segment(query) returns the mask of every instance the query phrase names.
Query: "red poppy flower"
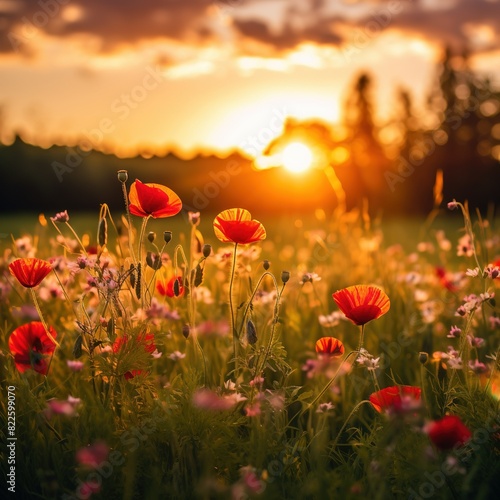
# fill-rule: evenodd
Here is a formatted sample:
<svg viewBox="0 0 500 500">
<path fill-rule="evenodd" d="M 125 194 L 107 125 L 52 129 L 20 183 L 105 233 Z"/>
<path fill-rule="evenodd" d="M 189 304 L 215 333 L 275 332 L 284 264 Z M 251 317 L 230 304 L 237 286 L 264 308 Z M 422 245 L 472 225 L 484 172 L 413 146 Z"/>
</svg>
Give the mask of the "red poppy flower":
<svg viewBox="0 0 500 500">
<path fill-rule="evenodd" d="M 364 325 L 370 321 L 378 318 L 387 313 L 390 307 L 390 302 L 389 298 L 384 291 L 377 287 L 365 285 L 355 285 L 338 291 L 333 294 L 333 298 L 338 306 L 348 319 L 357 325 Z"/>
<path fill-rule="evenodd" d="M 218 214 L 215 219 L 213 224 L 216 237 L 223 242 L 229 242 L 241 244 L 247 244 L 262 240 L 266 238 L 266 232 L 264 226 L 258 220 L 252 220 L 250 212 L 244 209 L 238 208 L 232 208 L 224 211 Z"/>
<path fill-rule="evenodd" d="M 317 353 L 322 356 L 334 357 L 344 355 L 344 347 L 343 343 L 339 340 L 333 337 L 322 337 L 316 342 L 315 347 Z"/>
<path fill-rule="evenodd" d="M 42 323 L 40 322 L 32 322 L 23 325 L 15 329 L 12 333 L 9 339 L 9 348 L 14 358 L 15 365 L 18 371 L 22 373 L 29 369 L 32 369 L 37 372 L 46 375 L 48 371 L 48 365 L 46 357 L 53 354 L 56 346 L 48 336 Z M 53 338 L 56 338 L 57 334 L 52 326 L 48 329 Z"/>
<path fill-rule="evenodd" d="M 146 352 L 151 354 L 157 349 L 154 340 L 154 335 L 150 333 L 141 333 L 133 340 L 134 344 L 134 348 L 142 348 Z M 120 352 L 125 346 L 128 342 L 131 337 L 124 335 L 116 339 L 113 345 L 113 352 L 116 353 Z M 128 380 L 144 373 L 142 369 L 134 369 L 127 371 L 124 375 L 125 379 Z"/>
<path fill-rule="evenodd" d="M 439 266 L 435 268 L 436 274 L 436 275 L 439 279 L 440 284 L 445 288 L 454 293 L 455 292 L 459 291 L 459 289 L 454 282 L 450 279 L 448 274 L 444 268 Z"/>
<path fill-rule="evenodd" d="M 412 386 L 406 386 L 393 386 L 385 388 L 370 395 L 369 400 L 377 412 L 385 411 L 388 412 L 394 412 L 399 413 L 415 407 L 414 403 L 419 403 L 421 398 L 421 388 Z"/>
<path fill-rule="evenodd" d="M 441 450 L 449 450 L 457 446 L 460 446 L 470 439 L 471 435 L 471 431 L 467 428 L 458 416 L 448 415 L 441 419 L 433 422 L 427 427 L 427 432 L 431 441 Z"/>
<path fill-rule="evenodd" d="M 154 183 L 149 183 L 145 184 L 137 180 L 130 186 L 129 199 L 129 210 L 131 214 L 141 217 L 165 218 L 175 215 L 182 209 L 182 202 L 176 193 L 165 186 Z"/>
<path fill-rule="evenodd" d="M 15 276 L 21 285 L 27 288 L 32 288 L 38 286 L 41 282 L 52 270 L 52 265 L 48 262 L 44 260 L 36 258 L 20 258 L 15 260 L 9 265 L 9 269 L 12 275 Z"/>
<path fill-rule="evenodd" d="M 156 288 L 160 295 L 165 296 L 172 297 L 176 297 L 174 289 L 174 285 L 176 280 L 177 280 L 179 288 L 179 292 L 177 297 L 182 296 L 184 292 L 184 288 L 181 275 L 176 277 L 174 275 L 170 280 L 165 283 L 161 278 L 156 283 Z"/>
</svg>

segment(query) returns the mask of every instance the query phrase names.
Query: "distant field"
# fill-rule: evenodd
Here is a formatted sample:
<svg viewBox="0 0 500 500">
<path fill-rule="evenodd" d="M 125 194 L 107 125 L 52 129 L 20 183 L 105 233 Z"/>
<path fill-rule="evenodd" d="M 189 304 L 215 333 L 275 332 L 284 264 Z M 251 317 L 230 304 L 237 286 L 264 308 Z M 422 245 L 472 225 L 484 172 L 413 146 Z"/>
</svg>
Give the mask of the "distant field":
<svg viewBox="0 0 500 500">
<path fill-rule="evenodd" d="M 371 221 L 370 228 L 382 230 L 385 245 L 400 244 L 408 251 L 414 249 L 418 242 L 427 236 L 433 237 L 436 230 L 444 230 L 446 235 L 455 242 L 463 225 L 463 220 L 459 217 L 451 217 L 447 212 L 443 212 L 430 221 L 423 218 L 392 218 L 381 222 Z M 268 239 L 277 244 L 295 244 L 298 230 L 303 231 L 321 229 L 329 231 L 330 224 L 325 220 L 320 221 L 313 215 L 284 214 L 280 216 L 272 215 L 268 217 L 262 213 L 254 216 L 263 222 L 267 231 Z M 26 234 L 39 234 L 43 229 L 38 222 L 39 213 L 24 213 L 17 215 L 13 214 L 3 215 L 0 219 L 0 232 L 2 239 L 7 238 L 11 235 L 16 238 Z M 186 216 L 179 215 L 174 218 L 150 220 L 148 224 L 148 231 L 155 231 L 160 237 L 165 230 L 173 231 L 173 241 L 177 243 L 180 233 L 189 233 L 189 223 Z M 70 223 L 79 234 L 88 233 L 92 242 L 95 238 L 98 220 L 98 211 L 94 213 L 82 213 L 70 214 Z M 199 228 L 208 243 L 217 244 L 212 228 L 213 214 L 202 214 Z M 46 230 L 50 234 L 56 235 L 49 218 L 55 214 L 44 214 L 48 222 Z M 116 224 L 121 220 L 122 212 L 112 213 Z M 135 218 L 136 227 L 139 227 L 139 221 Z M 114 236 L 113 231 L 110 227 L 110 237 Z M 499 224 L 492 224 L 493 228 Z"/>
</svg>

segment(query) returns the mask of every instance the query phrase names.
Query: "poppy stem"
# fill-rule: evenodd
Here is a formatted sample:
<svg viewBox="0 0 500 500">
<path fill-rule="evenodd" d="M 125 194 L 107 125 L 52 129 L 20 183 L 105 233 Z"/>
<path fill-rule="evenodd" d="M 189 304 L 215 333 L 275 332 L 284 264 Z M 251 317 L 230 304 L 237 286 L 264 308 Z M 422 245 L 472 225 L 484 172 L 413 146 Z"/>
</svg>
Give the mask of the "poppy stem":
<svg viewBox="0 0 500 500">
<path fill-rule="evenodd" d="M 132 240 L 132 227 L 133 229 L 129 208 L 128 197 L 125 182 L 121 182 L 125 206 L 127 219 L 128 231 L 128 243 L 130 255 L 134 264 L 136 261 L 133 249 Z"/>
<path fill-rule="evenodd" d="M 254 298 L 263 280 L 266 276 L 270 276 L 274 283 L 276 290 L 278 290 L 278 286 L 275 276 L 270 272 L 266 271 L 266 272 L 262 274 L 253 290 L 249 300 L 244 310 L 243 315 L 241 322 L 241 325 L 238 332 L 238 338 L 242 338 L 241 337 L 245 323 L 245 321 Z"/>
<path fill-rule="evenodd" d="M 232 333 L 233 339 L 233 354 L 235 365 L 235 375 L 234 377 L 236 380 L 237 376 L 237 343 L 239 340 L 237 329 L 235 323 L 235 315 L 233 305 L 233 290 L 235 271 L 236 271 L 237 251 L 238 243 L 235 243 L 231 269 L 230 275 L 229 290 L 229 298 L 230 320 L 230 328 Z"/>
<path fill-rule="evenodd" d="M 258 376 L 260 373 L 264 371 L 267 360 L 269 356 L 274 339 L 275 332 L 279 317 L 279 308 L 282 296 L 286 283 L 283 283 L 281 290 L 277 292 L 277 296 L 274 309 L 273 320 L 269 342 L 262 362 L 259 371 L 255 370 L 254 378 Z"/>
<path fill-rule="evenodd" d="M 359 344 L 357 350 L 359 356 L 359 353 L 363 347 L 364 335 L 364 329 L 365 325 L 363 324 L 362 323 L 361 328 Z"/>
<path fill-rule="evenodd" d="M 149 215 L 143 219 L 140 232 L 138 244 L 138 263 L 142 263 L 142 257 L 143 241 L 146 228 L 148 221 L 151 216 Z M 145 292 L 144 287 L 141 286 L 141 298 L 140 296 L 141 303 L 141 307 L 144 308 L 144 304 Z M 144 273 L 143 271 L 141 278 L 145 285 Z M 144 271 L 147 266 L 143 266 Z"/>
<path fill-rule="evenodd" d="M 65 222 L 66 226 L 68 227 L 75 238 L 79 244 L 83 251 L 86 256 L 87 254 L 87 252 L 81 240 L 78 235 L 73 228 L 69 222 Z"/>
<path fill-rule="evenodd" d="M 344 363 L 346 362 L 351 355 L 356 354 L 356 358 L 359 354 L 359 351 L 351 351 L 342 361 L 336 371 L 332 378 L 329 380 L 325 386 L 314 400 L 305 407 L 302 411 L 303 413 L 312 407 L 320 400 L 330 387 L 336 379 L 342 368 Z"/>
<path fill-rule="evenodd" d="M 370 403 L 370 401 L 368 400 L 363 400 L 358 403 L 355 406 L 351 411 L 341 428 L 338 433 L 335 439 L 330 448 L 333 451 L 337 444 L 343 432 L 351 418 L 359 409 L 362 405 L 366 403 Z"/>
<path fill-rule="evenodd" d="M 56 346 L 56 347 L 60 347 L 60 345 L 55 339 L 50 332 L 49 328 L 45 320 L 37 299 L 36 294 L 33 288 L 30 288 L 31 295 L 36 309 L 38 313 L 40 320 L 44 328 L 46 333 L 49 338 Z"/>
</svg>

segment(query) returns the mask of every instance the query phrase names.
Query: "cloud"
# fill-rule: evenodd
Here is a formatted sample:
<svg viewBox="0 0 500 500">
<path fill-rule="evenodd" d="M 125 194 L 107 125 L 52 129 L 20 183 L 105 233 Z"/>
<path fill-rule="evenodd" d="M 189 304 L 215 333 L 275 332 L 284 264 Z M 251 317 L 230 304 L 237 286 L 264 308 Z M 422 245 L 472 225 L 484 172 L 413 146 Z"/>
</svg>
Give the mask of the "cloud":
<svg viewBox="0 0 500 500">
<path fill-rule="evenodd" d="M 22 51 L 41 33 L 62 39 L 71 35 L 85 35 L 94 37 L 101 51 L 112 51 L 124 46 L 155 39 L 167 39 L 199 47 L 211 43 L 220 45 L 231 43 L 219 35 L 223 16 L 230 16 L 229 28 L 235 36 L 232 42 L 240 53 L 252 53 L 256 44 L 271 55 L 292 49 L 305 42 L 334 46 L 350 44 L 350 34 L 357 30 L 373 30 L 374 23 L 379 22 L 379 32 L 394 29 L 435 42 L 460 47 L 467 46 L 473 50 L 492 50 L 500 48 L 499 0 L 451 0 L 447 1 L 417 0 L 346 0 L 342 3 L 332 0 L 291 1 L 285 0 L 142 0 L 19 0 L 0 0 L 0 52 Z M 389 13 L 389 22 L 382 22 L 384 13 Z"/>
<path fill-rule="evenodd" d="M 13 8 L 10 2 L 3 0 L 0 4 L 0 52 L 8 52 L 22 50 L 23 43 L 28 43 L 40 33 L 63 38 L 69 35 L 78 34 L 92 35 L 100 39 L 102 50 L 111 50 L 123 44 L 132 44 L 149 39 L 163 38 L 200 41 L 210 36 L 210 30 L 208 26 L 209 12 L 214 6 L 214 0 L 147 0 L 143 1 L 131 0 L 19 0 L 17 8 Z"/>
<path fill-rule="evenodd" d="M 339 45 L 351 43 L 355 34 L 366 33 L 371 38 L 386 30 L 394 29 L 412 36 L 418 36 L 427 40 L 459 49 L 468 48 L 471 52 L 493 50 L 500 48 L 500 21 L 498 0 L 452 0 L 438 3 L 429 1 L 413 0 L 361 0 L 345 5 L 334 14 L 330 13 L 332 4 L 324 0 L 310 0 L 308 9 L 302 10 L 294 6 L 288 9 L 280 30 L 271 30 L 264 19 L 235 19 L 234 26 L 243 39 L 256 41 L 268 45 L 270 49 L 279 50 L 291 49 L 304 42 L 311 42 L 323 45 Z M 296 18 L 302 19 L 302 25 L 296 22 Z"/>
</svg>

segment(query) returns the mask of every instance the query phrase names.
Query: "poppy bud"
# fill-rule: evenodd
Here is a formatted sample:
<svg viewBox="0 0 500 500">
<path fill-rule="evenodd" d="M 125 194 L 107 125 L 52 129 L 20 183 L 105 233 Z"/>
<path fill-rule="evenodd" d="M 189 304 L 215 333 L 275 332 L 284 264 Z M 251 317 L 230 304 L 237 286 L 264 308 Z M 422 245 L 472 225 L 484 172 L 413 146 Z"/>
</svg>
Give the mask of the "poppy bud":
<svg viewBox="0 0 500 500">
<path fill-rule="evenodd" d="M 290 277 L 290 272 L 286 271 L 282 271 L 281 278 L 281 279 L 284 285 L 285 284 L 289 281 Z"/>
<path fill-rule="evenodd" d="M 182 329 L 182 333 L 185 339 L 187 339 L 189 337 L 190 333 L 190 326 L 187 324 L 185 324 Z"/>
<path fill-rule="evenodd" d="M 162 264 L 160 256 L 151 252 L 147 252 L 146 258 L 146 262 L 148 266 L 155 270 L 156 270 L 160 269 Z"/>
<path fill-rule="evenodd" d="M 165 243 L 167 244 L 171 241 L 172 237 L 172 232 L 170 231 L 164 231 L 163 236 Z"/>
<path fill-rule="evenodd" d="M 424 352 L 419 352 L 419 362 L 423 365 L 427 363 L 428 359 L 428 353 Z"/>
<path fill-rule="evenodd" d="M 175 297 L 178 297 L 180 294 L 180 286 L 179 279 L 175 279 L 175 280 L 173 284 L 173 290 Z"/>
<path fill-rule="evenodd" d="M 209 244 L 205 244 L 203 247 L 202 252 L 204 257 L 207 258 L 210 256 L 212 249 L 211 245 Z"/>
<path fill-rule="evenodd" d="M 106 218 L 102 218 L 99 220 L 98 229 L 98 244 L 101 246 L 105 246 L 107 242 L 107 222 Z"/>
<path fill-rule="evenodd" d="M 196 267 L 195 271 L 194 282 L 194 286 L 197 287 L 201 285 L 203 281 L 203 268 L 202 268 L 199 263 Z"/>
<path fill-rule="evenodd" d="M 199 224 L 200 220 L 200 213 L 198 212 L 193 212 L 189 211 L 188 214 L 189 219 L 190 223 L 194 226 L 196 226 Z"/>
<path fill-rule="evenodd" d="M 150 231 L 147 236 L 148 241 L 151 243 L 153 243 L 156 237 L 156 233 L 154 231 Z"/>
<path fill-rule="evenodd" d="M 257 335 L 256 328 L 252 320 L 248 320 L 247 324 L 246 335 L 247 340 L 250 345 L 254 345 L 257 341 Z"/>
<path fill-rule="evenodd" d="M 128 178 L 128 172 L 125 170 L 120 170 L 117 172 L 118 180 L 122 183 L 123 183 L 127 182 Z"/>
<path fill-rule="evenodd" d="M 262 265 L 263 265 L 264 270 L 268 271 L 270 267 L 270 263 L 269 260 L 264 260 Z"/>
</svg>

